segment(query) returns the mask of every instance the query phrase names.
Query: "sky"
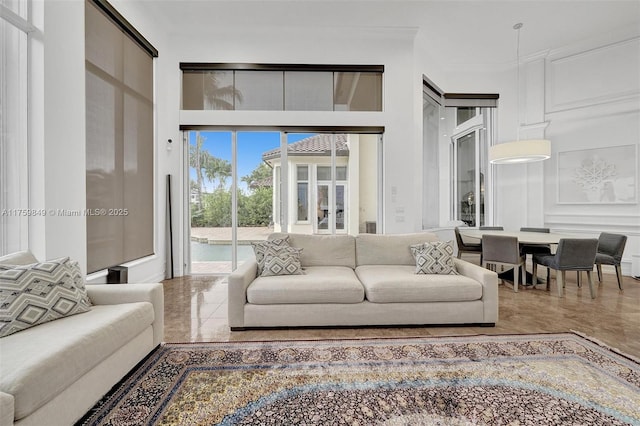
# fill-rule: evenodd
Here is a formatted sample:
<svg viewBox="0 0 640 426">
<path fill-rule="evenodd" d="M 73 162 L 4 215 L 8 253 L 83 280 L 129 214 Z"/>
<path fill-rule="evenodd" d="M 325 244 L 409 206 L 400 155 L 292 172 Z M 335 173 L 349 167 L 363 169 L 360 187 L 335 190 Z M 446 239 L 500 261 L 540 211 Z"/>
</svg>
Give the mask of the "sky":
<svg viewBox="0 0 640 426">
<path fill-rule="evenodd" d="M 237 134 L 237 152 L 238 156 L 237 161 L 239 179 L 251 173 L 262 161 L 262 154 L 267 151 L 280 147 L 280 132 L 253 132 L 239 131 Z M 231 164 L 231 147 L 232 133 L 229 131 L 199 131 L 200 136 L 204 138 L 203 147 L 213 156 L 227 160 Z M 315 135 L 308 133 L 291 133 L 287 134 L 287 143 L 293 143 L 303 139 Z M 190 145 L 195 145 L 197 131 L 189 131 L 189 141 Z M 212 192 L 214 184 L 206 180 L 205 176 L 205 192 Z M 239 188 L 246 192 L 247 188 L 246 182 L 238 181 Z M 197 179 L 195 169 L 190 168 L 190 178 L 195 181 Z M 230 177 L 226 183 L 229 188 L 231 184 Z"/>
</svg>

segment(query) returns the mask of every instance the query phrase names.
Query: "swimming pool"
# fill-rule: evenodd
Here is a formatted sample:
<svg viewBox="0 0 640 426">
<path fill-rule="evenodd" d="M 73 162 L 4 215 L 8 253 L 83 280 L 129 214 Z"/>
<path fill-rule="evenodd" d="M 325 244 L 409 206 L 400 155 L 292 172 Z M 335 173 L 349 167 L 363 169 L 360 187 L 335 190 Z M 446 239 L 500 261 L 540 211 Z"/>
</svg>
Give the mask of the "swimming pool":
<svg viewBox="0 0 640 426">
<path fill-rule="evenodd" d="M 197 262 L 226 261 L 232 261 L 232 248 L 231 244 L 210 244 L 191 241 L 191 261 Z M 253 249 L 251 245 L 242 244 L 237 246 L 238 261 L 244 261 L 254 256 Z"/>
</svg>

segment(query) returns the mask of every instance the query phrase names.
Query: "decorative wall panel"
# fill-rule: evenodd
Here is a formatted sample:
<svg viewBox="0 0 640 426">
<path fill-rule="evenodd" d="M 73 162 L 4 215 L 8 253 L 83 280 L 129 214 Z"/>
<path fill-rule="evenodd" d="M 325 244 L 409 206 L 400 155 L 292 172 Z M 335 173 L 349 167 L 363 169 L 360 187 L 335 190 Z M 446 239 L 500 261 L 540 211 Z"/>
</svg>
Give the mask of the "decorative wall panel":
<svg viewBox="0 0 640 426">
<path fill-rule="evenodd" d="M 633 96 L 637 96 L 640 92 L 640 54 L 640 38 L 634 38 L 616 43 L 568 55 L 555 54 L 550 56 L 547 62 L 547 71 L 548 81 L 546 95 L 547 103 L 546 107 L 547 113 L 609 102 Z"/>
</svg>

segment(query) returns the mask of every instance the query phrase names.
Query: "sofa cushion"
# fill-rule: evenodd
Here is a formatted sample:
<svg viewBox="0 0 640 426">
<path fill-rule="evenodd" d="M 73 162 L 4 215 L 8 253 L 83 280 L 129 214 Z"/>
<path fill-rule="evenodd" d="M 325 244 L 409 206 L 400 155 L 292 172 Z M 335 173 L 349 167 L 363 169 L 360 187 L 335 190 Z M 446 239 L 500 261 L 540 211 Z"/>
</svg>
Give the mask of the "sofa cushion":
<svg viewBox="0 0 640 426">
<path fill-rule="evenodd" d="M 257 278 L 247 287 L 247 299 L 249 303 L 266 305 L 271 304 L 319 303 L 358 303 L 364 301 L 364 290 L 353 269 L 342 266 L 314 266 L 305 268 L 305 275 L 297 275 L 262 277 Z"/>
<path fill-rule="evenodd" d="M 451 241 L 438 241 L 434 242 L 427 242 L 409 247 L 415 259 L 417 274 L 457 274 L 453 259 L 453 247 Z"/>
<path fill-rule="evenodd" d="M 304 249 L 291 247 L 279 247 L 273 251 L 265 254 L 264 259 L 264 263 L 261 276 L 299 275 L 304 273 L 300 262 L 300 255 L 303 250 Z"/>
<path fill-rule="evenodd" d="M 138 302 L 113 305 L 96 305 L 87 313 L 68 317 L 36 326 L 0 339 L 0 358 L 2 362 L 2 373 L 0 377 L 0 391 L 13 395 L 15 399 L 16 420 L 22 418 L 38 409 L 125 344 L 137 336 L 151 325 L 154 320 L 153 304 L 146 302 Z"/>
<path fill-rule="evenodd" d="M 415 266 L 415 260 L 410 250 L 410 246 L 432 241 L 438 241 L 438 237 L 434 234 L 430 233 L 414 233 L 412 234 L 360 234 L 355 237 L 356 241 L 356 262 L 357 266 L 364 265 L 411 265 Z"/>
<path fill-rule="evenodd" d="M 301 256 L 301 263 L 303 268 L 313 266 L 345 266 L 353 269 L 356 265 L 355 256 L 355 237 L 348 235 L 325 235 L 295 234 L 273 233 L 268 238 L 269 240 L 282 238 L 289 236 L 289 246 L 303 248 L 304 250 Z"/>
<path fill-rule="evenodd" d="M 27 265 L 17 266 L 11 269 L 0 269 L 0 337 L 4 337 L 9 335 L 43 323 L 76 314 L 87 312 L 91 306 L 84 287 L 83 276 L 77 263 L 65 258 Z"/>
<path fill-rule="evenodd" d="M 462 275 L 433 275 L 415 274 L 415 266 L 397 265 L 365 265 L 356 267 L 356 274 L 364 286 L 367 300 L 374 303 L 415 302 L 436 302 L 469 301 L 481 299 L 483 292 L 481 283 Z"/>
</svg>

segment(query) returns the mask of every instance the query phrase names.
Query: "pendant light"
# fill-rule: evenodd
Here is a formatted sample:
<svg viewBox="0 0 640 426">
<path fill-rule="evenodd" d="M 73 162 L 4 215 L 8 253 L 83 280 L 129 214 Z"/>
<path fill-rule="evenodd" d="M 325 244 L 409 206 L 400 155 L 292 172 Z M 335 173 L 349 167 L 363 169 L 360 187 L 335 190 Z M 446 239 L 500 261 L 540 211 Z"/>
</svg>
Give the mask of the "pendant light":
<svg viewBox="0 0 640 426">
<path fill-rule="evenodd" d="M 524 24 L 518 23 L 512 27 L 517 31 L 517 48 L 516 53 L 517 61 L 516 65 L 517 69 L 517 88 L 516 86 L 517 102 L 516 109 L 517 137 L 517 141 L 503 143 L 491 146 L 489 149 L 489 161 L 493 164 L 506 164 L 523 163 L 546 160 L 550 157 L 551 149 L 549 140 L 538 139 L 532 140 L 520 140 L 519 116 L 520 68 L 520 30 Z"/>
</svg>

